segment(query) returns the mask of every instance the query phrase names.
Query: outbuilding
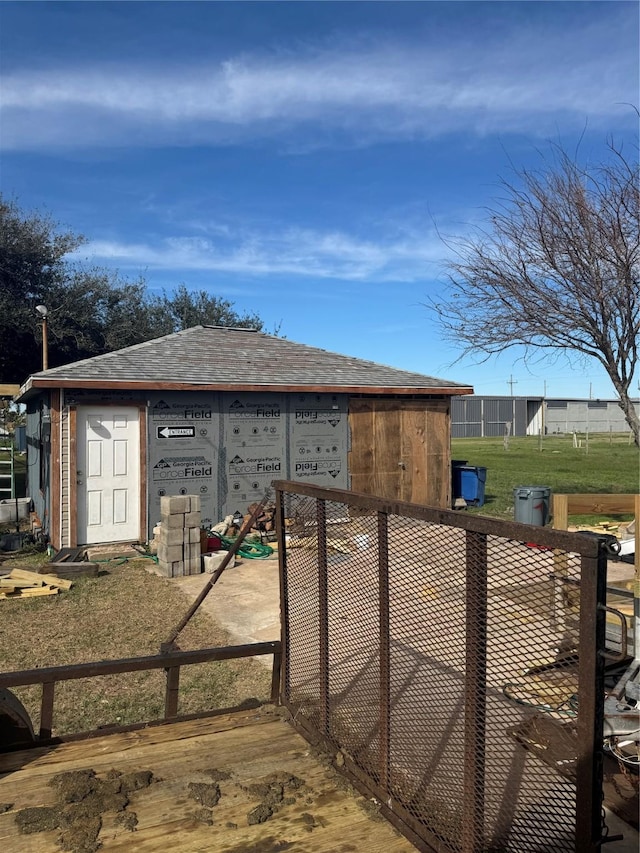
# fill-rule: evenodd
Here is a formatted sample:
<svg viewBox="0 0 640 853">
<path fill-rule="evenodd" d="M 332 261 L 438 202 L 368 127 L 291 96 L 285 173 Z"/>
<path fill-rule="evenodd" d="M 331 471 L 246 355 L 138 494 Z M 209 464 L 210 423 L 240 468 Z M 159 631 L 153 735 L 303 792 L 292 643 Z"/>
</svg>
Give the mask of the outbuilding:
<svg viewBox="0 0 640 853">
<path fill-rule="evenodd" d="M 163 495 L 195 494 L 201 497 L 203 524 L 213 523 L 261 498 L 272 479 L 291 479 L 447 508 L 451 503 L 450 397 L 474 393 L 468 386 L 318 349 L 252 330 L 224 327 L 199 326 L 141 344 L 32 375 L 20 390 L 18 400 L 27 405 L 28 488 L 40 523 L 55 548 L 109 542 L 146 541 L 159 518 L 160 500 Z"/>
</svg>

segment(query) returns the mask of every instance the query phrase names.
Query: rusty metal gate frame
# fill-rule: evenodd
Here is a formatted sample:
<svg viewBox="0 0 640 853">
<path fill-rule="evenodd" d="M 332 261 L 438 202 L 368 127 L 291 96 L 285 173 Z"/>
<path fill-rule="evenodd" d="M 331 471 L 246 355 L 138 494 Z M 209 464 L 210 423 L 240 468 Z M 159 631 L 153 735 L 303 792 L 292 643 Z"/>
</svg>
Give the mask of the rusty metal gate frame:
<svg viewBox="0 0 640 853">
<path fill-rule="evenodd" d="M 575 852 L 596 853 L 604 839 L 602 809 L 604 665 L 606 559 L 597 540 L 567 532 L 377 498 L 344 490 L 320 488 L 290 481 L 274 482 L 276 491 L 278 543 L 280 558 L 283 663 L 280 699 L 292 714 L 294 724 L 310 742 L 321 744 L 336 756 L 334 763 L 345 771 L 353 782 L 367 797 L 375 798 L 382 813 L 421 851 L 455 851 L 473 853 L 504 848 L 484 846 L 483 833 L 485 749 L 487 617 L 487 536 L 496 536 L 542 549 L 557 549 L 580 556 L 578 696 L 579 713 L 577 717 L 578 754 L 575 769 Z M 464 725 L 463 813 L 459 847 L 443 841 L 407 810 L 406 804 L 396 798 L 388 787 L 393 760 L 390 732 L 390 622 L 388 529 L 391 515 L 461 531 L 466 543 L 466 627 Z M 378 720 L 379 731 L 377 780 L 353 762 L 345 745 L 329 735 L 330 708 L 329 668 L 327 504 L 343 504 L 355 512 L 365 512 L 376 519 L 376 545 L 379 625 Z M 291 699 L 291 670 L 290 625 L 292 601 L 292 580 L 287 569 L 289 554 L 286 531 L 288 505 L 299 497 L 315 501 L 317 592 L 319 603 L 317 649 L 320 688 L 319 725 L 314 725 Z"/>
</svg>

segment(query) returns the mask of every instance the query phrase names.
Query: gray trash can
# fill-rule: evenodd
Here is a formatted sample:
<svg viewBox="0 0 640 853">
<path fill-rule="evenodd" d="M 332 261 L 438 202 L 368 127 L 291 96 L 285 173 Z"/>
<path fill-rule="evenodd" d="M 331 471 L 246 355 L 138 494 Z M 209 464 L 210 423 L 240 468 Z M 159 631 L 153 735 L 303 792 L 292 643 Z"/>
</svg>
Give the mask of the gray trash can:
<svg viewBox="0 0 640 853">
<path fill-rule="evenodd" d="M 551 488 L 542 486 L 520 486 L 513 489 L 514 499 L 514 517 L 515 521 L 543 527 L 549 519 L 549 512 Z"/>
</svg>

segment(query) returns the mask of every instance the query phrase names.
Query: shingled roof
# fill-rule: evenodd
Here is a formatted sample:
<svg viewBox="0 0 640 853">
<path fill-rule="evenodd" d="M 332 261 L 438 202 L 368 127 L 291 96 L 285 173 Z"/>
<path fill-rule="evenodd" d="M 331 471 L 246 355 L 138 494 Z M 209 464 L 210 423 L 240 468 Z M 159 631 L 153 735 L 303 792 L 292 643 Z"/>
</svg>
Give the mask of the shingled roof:
<svg viewBox="0 0 640 853">
<path fill-rule="evenodd" d="M 20 398 L 27 397 L 37 388 L 57 388 L 215 390 L 305 391 L 341 392 L 373 394 L 456 395 L 474 393 L 470 386 L 386 366 L 377 363 L 330 352 L 252 330 L 217 326 L 199 326 L 106 354 L 34 374 L 21 389 Z"/>
</svg>

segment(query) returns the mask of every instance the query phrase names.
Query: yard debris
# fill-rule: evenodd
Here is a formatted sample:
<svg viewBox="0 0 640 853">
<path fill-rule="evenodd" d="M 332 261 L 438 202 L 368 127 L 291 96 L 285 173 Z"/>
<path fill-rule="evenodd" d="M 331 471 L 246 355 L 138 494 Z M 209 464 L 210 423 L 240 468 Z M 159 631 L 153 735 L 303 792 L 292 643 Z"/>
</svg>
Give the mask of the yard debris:
<svg viewBox="0 0 640 853">
<path fill-rule="evenodd" d="M 14 568 L 8 575 L 0 577 L 0 599 L 17 598 L 28 598 L 58 594 L 61 589 L 68 590 L 74 585 L 72 581 L 51 575 L 40 574 L 26 570 Z"/>
<path fill-rule="evenodd" d="M 114 769 L 109 771 L 101 779 L 92 768 L 56 774 L 48 783 L 57 790 L 56 804 L 51 807 L 33 807 L 20 810 L 15 817 L 20 833 L 27 834 L 58 829 L 57 846 L 63 850 L 73 853 L 95 853 L 102 845 L 98 838 L 102 827 L 102 815 L 108 812 L 115 813 L 117 822 L 129 831 L 135 831 L 138 821 L 135 812 L 128 811 L 130 793 L 148 787 L 156 781 L 151 771 L 147 770 L 124 773 Z"/>
</svg>

